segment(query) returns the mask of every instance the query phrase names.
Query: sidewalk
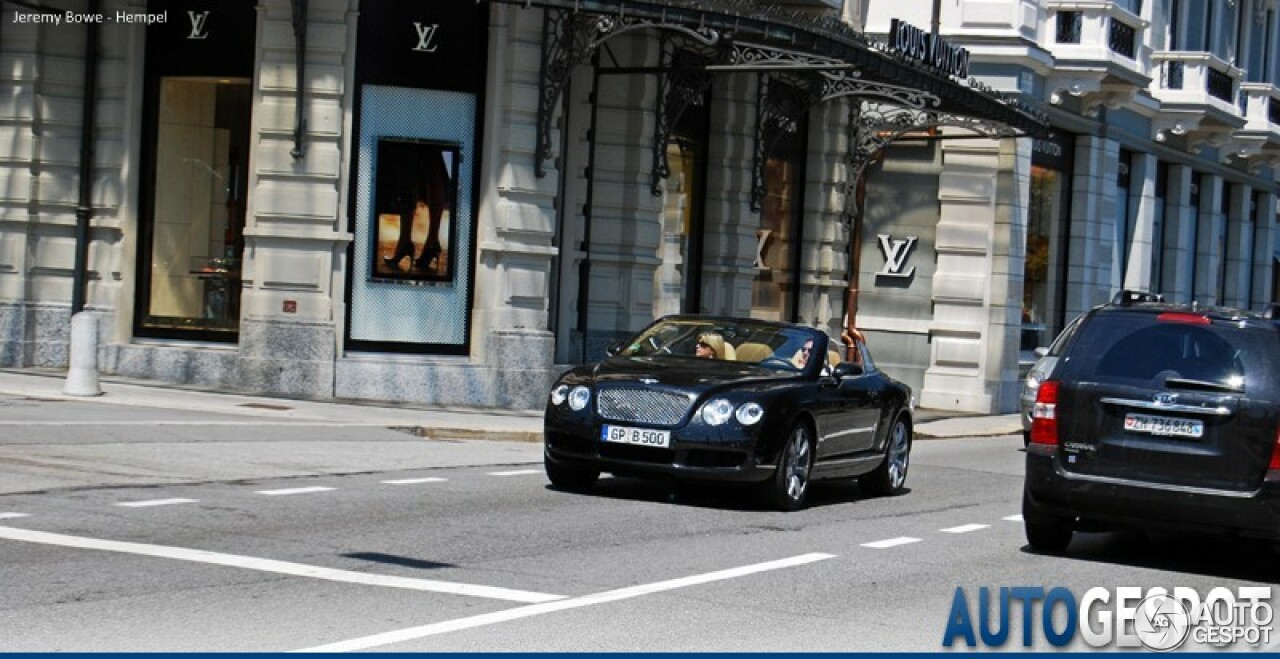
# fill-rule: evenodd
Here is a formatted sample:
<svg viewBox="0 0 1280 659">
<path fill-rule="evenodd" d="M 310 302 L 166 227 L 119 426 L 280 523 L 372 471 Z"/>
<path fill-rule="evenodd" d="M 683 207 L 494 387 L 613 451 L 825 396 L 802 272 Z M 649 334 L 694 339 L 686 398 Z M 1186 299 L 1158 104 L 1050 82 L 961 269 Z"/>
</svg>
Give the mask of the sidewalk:
<svg viewBox="0 0 1280 659">
<path fill-rule="evenodd" d="M 37 398 L 229 414 L 267 419 L 323 421 L 345 426 L 395 427 L 428 439 L 482 439 L 539 443 L 542 439 L 542 411 L 482 409 L 452 409 L 358 401 L 319 401 L 239 394 L 187 386 L 103 376 L 99 382 L 105 395 L 94 397 L 69 396 L 62 393 L 66 372 L 44 369 L 0 369 L 0 393 Z M 990 416 L 920 409 L 916 411 L 916 437 L 924 439 L 1012 435 L 1022 432 L 1018 413 Z"/>
</svg>

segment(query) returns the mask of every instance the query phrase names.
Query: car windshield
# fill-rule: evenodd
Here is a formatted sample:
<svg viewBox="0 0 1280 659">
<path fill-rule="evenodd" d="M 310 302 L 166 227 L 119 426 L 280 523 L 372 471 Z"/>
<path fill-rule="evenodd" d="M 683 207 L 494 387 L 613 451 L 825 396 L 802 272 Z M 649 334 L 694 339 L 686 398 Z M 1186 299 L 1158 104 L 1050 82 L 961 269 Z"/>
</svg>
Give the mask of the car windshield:
<svg viewBox="0 0 1280 659">
<path fill-rule="evenodd" d="M 1114 379 L 1158 386 L 1188 385 L 1203 383 L 1233 390 L 1241 389 L 1249 369 L 1267 372 L 1274 359 L 1274 346 L 1267 343 L 1267 333 L 1231 326 L 1161 321 L 1153 316 L 1118 315 L 1102 316 L 1081 329 L 1080 350 L 1072 350 L 1078 356 L 1067 368 L 1068 372 L 1105 381 Z"/>
<path fill-rule="evenodd" d="M 658 321 L 624 344 L 617 354 L 624 357 L 641 356 L 653 356 L 694 359 L 701 358 L 754 364 L 779 370 L 801 372 L 811 362 L 809 355 L 827 348 L 827 342 L 824 335 L 814 329 L 778 325 L 748 320 L 737 320 L 690 318 L 667 318 Z"/>
</svg>

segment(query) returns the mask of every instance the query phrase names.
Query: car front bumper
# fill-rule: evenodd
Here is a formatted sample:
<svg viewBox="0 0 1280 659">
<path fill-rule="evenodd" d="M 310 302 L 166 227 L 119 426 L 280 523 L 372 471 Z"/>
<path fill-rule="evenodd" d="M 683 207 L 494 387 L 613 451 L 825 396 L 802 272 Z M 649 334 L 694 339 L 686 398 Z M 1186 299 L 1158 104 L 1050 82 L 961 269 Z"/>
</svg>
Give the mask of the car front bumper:
<svg viewBox="0 0 1280 659">
<path fill-rule="evenodd" d="M 547 424 L 544 433 L 544 452 L 547 459 L 555 463 L 622 475 L 739 482 L 761 482 L 771 477 L 776 467 L 776 456 L 767 456 L 759 447 L 754 437 L 744 436 L 729 429 L 712 433 L 703 428 L 694 429 L 684 428 L 671 429 L 670 447 L 666 448 L 611 443 L 601 440 L 601 422 L 587 424 Z"/>
<path fill-rule="evenodd" d="M 1025 482 L 1026 502 L 1032 514 L 1070 520 L 1080 529 L 1103 528 L 1164 529 L 1212 533 L 1224 533 L 1280 541 L 1280 472 L 1270 472 L 1257 490 L 1241 492 L 1172 486 L 1120 479 L 1080 476 L 1062 469 L 1055 447 L 1033 444 L 1027 449 Z"/>
</svg>

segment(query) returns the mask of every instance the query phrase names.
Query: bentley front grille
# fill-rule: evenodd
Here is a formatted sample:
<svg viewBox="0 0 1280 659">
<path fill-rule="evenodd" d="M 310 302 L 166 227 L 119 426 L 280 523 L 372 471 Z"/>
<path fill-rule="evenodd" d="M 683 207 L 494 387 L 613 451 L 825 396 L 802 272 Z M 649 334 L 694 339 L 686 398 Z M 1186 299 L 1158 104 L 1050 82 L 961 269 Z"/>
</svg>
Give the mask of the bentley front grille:
<svg viewBox="0 0 1280 659">
<path fill-rule="evenodd" d="M 598 404 L 599 415 L 603 418 L 616 421 L 635 422 L 664 426 L 674 426 L 687 414 L 692 403 L 691 398 L 680 394 L 637 388 L 609 388 L 600 390 Z"/>
</svg>

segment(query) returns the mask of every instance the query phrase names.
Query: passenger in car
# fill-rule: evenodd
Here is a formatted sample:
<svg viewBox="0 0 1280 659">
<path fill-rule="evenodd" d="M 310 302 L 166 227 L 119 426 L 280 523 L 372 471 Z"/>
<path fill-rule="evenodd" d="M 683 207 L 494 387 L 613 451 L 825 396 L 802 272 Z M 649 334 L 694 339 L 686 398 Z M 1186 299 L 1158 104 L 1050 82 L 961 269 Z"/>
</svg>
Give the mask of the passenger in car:
<svg viewBox="0 0 1280 659">
<path fill-rule="evenodd" d="M 803 369 L 808 363 L 813 347 L 813 341 L 811 339 L 806 341 L 802 348 L 800 348 L 791 360 L 796 367 Z"/>
<path fill-rule="evenodd" d="M 726 343 L 724 339 L 721 335 L 714 333 L 707 333 L 699 336 L 698 341 L 695 347 L 695 356 L 700 358 L 717 359 L 733 359 L 732 346 Z"/>
</svg>

